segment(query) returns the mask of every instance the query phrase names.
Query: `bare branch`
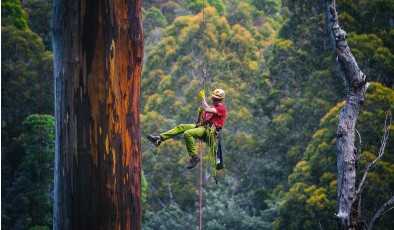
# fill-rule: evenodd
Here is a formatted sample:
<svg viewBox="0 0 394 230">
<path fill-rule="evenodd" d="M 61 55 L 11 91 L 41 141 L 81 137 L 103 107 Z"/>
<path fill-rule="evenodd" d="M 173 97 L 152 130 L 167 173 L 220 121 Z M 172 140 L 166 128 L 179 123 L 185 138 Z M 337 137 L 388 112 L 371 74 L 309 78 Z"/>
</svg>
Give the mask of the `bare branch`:
<svg viewBox="0 0 394 230">
<path fill-rule="evenodd" d="M 390 127 L 392 122 L 391 109 L 389 109 L 386 113 L 386 118 L 385 118 L 383 135 L 381 140 L 381 144 L 379 152 L 377 158 L 370 163 L 367 167 L 363 175 L 363 177 L 359 184 L 358 189 L 356 193 L 358 195 L 360 194 L 363 188 L 365 181 L 370 170 L 377 162 L 379 160 L 380 160 L 384 153 L 384 152 L 387 142 L 389 135 Z"/>
<path fill-rule="evenodd" d="M 356 128 L 356 132 L 358 136 L 358 145 L 356 149 L 355 150 L 355 157 L 356 163 L 358 162 L 360 157 L 361 151 L 362 141 L 361 136 L 358 130 Z"/>
<path fill-rule="evenodd" d="M 166 207 L 166 206 L 159 198 L 158 202 L 159 200 L 159 203 L 162 207 L 164 210 Z"/>
<path fill-rule="evenodd" d="M 382 216 L 389 212 L 390 211 L 394 209 L 394 207 L 392 207 L 388 209 L 382 213 Z M 388 203 L 388 202 L 387 201 L 387 203 Z"/>
<path fill-rule="evenodd" d="M 393 209 L 394 207 L 392 207 L 392 206 L 394 202 L 394 196 L 392 196 L 386 203 L 382 205 L 380 209 L 376 212 L 369 226 L 368 225 L 368 230 L 373 230 L 375 227 L 380 218 L 389 211 Z"/>
</svg>

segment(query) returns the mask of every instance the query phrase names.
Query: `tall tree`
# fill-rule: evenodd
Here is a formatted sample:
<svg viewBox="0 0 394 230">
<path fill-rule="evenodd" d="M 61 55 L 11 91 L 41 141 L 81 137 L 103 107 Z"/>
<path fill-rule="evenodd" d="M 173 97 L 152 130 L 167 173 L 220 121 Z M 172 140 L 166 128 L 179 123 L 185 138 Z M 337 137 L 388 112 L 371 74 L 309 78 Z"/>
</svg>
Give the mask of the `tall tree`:
<svg viewBox="0 0 394 230">
<path fill-rule="evenodd" d="M 139 100 L 140 96 L 140 79 L 143 55 L 143 37 L 141 13 L 141 1 L 100 0 L 96 1 L 87 0 L 71 1 L 54 0 L 52 24 L 54 59 L 56 136 L 54 211 L 54 229 L 141 229 L 142 214 L 141 209 L 141 177 Z"/>
<path fill-rule="evenodd" d="M 337 168 L 338 172 L 337 183 L 337 189 L 338 211 L 337 216 L 339 229 L 364 229 L 364 224 L 361 213 L 361 192 L 366 175 L 371 166 L 368 166 L 363 178 L 358 186 L 356 184 L 356 165 L 360 151 L 361 145 L 360 137 L 358 137 L 359 142 L 359 146 L 355 147 L 355 139 L 357 119 L 360 113 L 361 106 L 364 101 L 365 93 L 369 84 L 366 80 L 366 76 L 360 69 L 347 44 L 346 37 L 346 32 L 340 28 L 336 9 L 335 0 L 326 0 L 324 3 L 324 11 L 326 18 L 326 25 L 331 45 L 340 64 L 343 69 L 347 95 L 345 104 L 339 117 L 336 134 L 337 142 Z M 379 157 L 370 164 L 372 165 L 380 158 L 383 153 L 379 153 Z M 390 199 L 387 206 L 391 205 L 393 199 Z"/>
</svg>

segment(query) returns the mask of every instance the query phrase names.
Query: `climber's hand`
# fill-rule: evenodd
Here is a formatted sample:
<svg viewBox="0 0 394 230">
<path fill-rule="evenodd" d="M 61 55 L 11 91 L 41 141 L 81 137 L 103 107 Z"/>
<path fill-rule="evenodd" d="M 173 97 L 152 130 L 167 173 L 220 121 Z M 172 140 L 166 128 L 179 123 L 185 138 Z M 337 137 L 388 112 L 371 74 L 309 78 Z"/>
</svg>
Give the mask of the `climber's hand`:
<svg viewBox="0 0 394 230">
<path fill-rule="evenodd" d="M 199 99 L 201 99 L 205 98 L 205 91 L 203 90 L 202 89 L 198 95 Z"/>
<path fill-rule="evenodd" d="M 198 108 L 198 114 L 201 114 L 203 112 L 203 108 L 204 107 L 200 106 Z"/>
</svg>

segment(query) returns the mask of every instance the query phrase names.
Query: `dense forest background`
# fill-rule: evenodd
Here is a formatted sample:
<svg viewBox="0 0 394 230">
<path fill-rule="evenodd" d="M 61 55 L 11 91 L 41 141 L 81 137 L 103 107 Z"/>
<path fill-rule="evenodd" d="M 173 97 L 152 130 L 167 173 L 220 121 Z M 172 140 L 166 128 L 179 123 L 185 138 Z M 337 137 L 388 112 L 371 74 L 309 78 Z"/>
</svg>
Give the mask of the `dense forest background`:
<svg viewBox="0 0 394 230">
<path fill-rule="evenodd" d="M 203 229 L 336 229 L 336 153 L 335 132 L 339 114 L 346 95 L 342 73 L 328 41 L 321 1 L 259 0 L 205 0 L 205 44 L 204 57 L 207 74 L 207 91 L 222 87 L 226 92 L 225 104 L 228 109 L 228 117 L 223 133 L 225 169 L 218 172 L 219 186 L 212 183 L 208 177 L 204 182 Z M 141 128 L 144 177 L 144 204 L 143 229 L 196 229 L 198 225 L 198 169 L 185 170 L 188 159 L 182 137 L 173 139 L 156 148 L 143 137 L 149 133 L 160 133 L 179 123 L 194 123 L 199 103 L 196 97 L 201 86 L 202 58 L 202 0 L 145 0 L 143 4 L 143 20 L 145 39 L 144 69 L 141 81 Z M 42 229 L 52 229 L 54 133 L 53 69 L 50 21 L 51 17 L 52 1 L 42 0 L 2 0 L 1 5 L 1 105 L 1 224 L 4 229 L 35 229 L 38 217 Z M 386 111 L 394 106 L 394 0 L 344 0 L 337 2 L 340 26 L 348 33 L 348 43 L 360 67 L 371 83 L 357 125 L 363 144 L 357 173 L 361 174 L 378 152 Z M 374 213 L 394 192 L 394 138 L 392 134 L 383 157 L 370 173 L 363 195 L 362 207 L 364 220 L 368 223 Z M 394 212 L 390 211 L 380 221 L 376 229 L 390 229 L 394 224 Z"/>
</svg>

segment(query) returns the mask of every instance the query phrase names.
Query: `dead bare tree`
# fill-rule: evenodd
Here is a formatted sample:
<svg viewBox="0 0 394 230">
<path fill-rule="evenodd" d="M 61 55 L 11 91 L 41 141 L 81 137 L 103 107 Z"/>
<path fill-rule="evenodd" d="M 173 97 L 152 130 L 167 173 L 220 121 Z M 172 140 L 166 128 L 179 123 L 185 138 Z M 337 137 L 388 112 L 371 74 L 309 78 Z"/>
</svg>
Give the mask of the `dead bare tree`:
<svg viewBox="0 0 394 230">
<path fill-rule="evenodd" d="M 383 154 L 385 145 L 382 145 L 381 151 L 376 159 L 368 166 L 358 187 L 356 185 L 356 168 L 355 166 L 361 151 L 361 138 L 359 135 L 359 146 L 355 148 L 355 138 L 357 118 L 360 112 L 361 106 L 364 101 L 366 91 L 369 85 L 363 72 L 359 69 L 358 65 L 347 44 L 346 37 L 346 32 L 339 27 L 335 0 L 324 0 L 323 2 L 326 21 L 326 27 L 331 45 L 335 53 L 337 61 L 340 63 L 345 76 L 346 90 L 347 94 L 346 99 L 346 103 L 343 108 L 339 117 L 336 135 L 337 139 L 337 166 L 338 172 L 337 189 L 338 211 L 336 215 L 338 219 L 338 229 L 344 230 L 353 229 L 363 229 L 365 224 L 361 217 L 361 192 L 366 178 L 371 167 L 380 159 Z M 383 208 L 382 214 L 388 209 Z M 377 220 L 382 215 L 378 215 Z M 374 220 L 370 223 L 373 225 Z M 390 205 L 390 202 L 385 203 Z"/>
<path fill-rule="evenodd" d="M 76 0 L 70 1 L 54 0 L 52 24 L 54 59 L 56 138 L 54 210 L 54 229 L 141 229 L 142 216 L 141 185 L 140 126 L 139 112 L 140 89 L 140 78 L 142 69 L 143 49 L 143 37 L 141 11 L 141 0 L 130 1 L 110 0 Z"/>
</svg>

